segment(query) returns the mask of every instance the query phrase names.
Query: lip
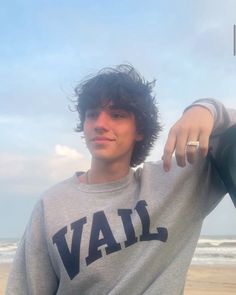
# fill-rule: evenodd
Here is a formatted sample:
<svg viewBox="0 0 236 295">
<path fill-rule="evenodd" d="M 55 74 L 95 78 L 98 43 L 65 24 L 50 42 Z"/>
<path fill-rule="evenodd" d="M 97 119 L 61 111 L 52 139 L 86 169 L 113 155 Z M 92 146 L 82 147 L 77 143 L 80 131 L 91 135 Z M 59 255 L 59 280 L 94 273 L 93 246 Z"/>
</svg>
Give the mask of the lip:
<svg viewBox="0 0 236 295">
<path fill-rule="evenodd" d="M 101 136 L 97 136 L 91 139 L 93 140 L 90 141 L 95 142 L 108 142 L 113 141 L 115 140 L 107 137 Z"/>
</svg>

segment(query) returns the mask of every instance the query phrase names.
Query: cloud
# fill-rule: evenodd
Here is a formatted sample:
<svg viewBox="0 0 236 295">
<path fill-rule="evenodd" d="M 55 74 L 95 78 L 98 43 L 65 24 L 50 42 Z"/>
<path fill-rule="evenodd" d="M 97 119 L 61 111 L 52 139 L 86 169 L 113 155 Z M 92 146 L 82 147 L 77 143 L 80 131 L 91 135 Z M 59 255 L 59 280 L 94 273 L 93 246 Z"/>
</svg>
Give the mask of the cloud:
<svg viewBox="0 0 236 295">
<path fill-rule="evenodd" d="M 57 144 L 51 154 L 40 154 L 36 155 L 5 152 L 0 153 L 0 181 L 1 193 L 0 197 L 5 195 L 34 197 L 53 184 L 71 176 L 78 170 L 87 170 L 89 166 L 89 160 L 84 155 L 80 153 L 74 148 L 65 145 Z"/>
<path fill-rule="evenodd" d="M 75 149 L 65 145 L 57 144 L 55 147 L 53 156 L 50 159 L 49 163 L 50 179 L 54 180 L 63 179 L 70 176 L 76 171 L 83 171 L 88 169 L 89 165 L 89 160 L 82 154 Z"/>
<path fill-rule="evenodd" d="M 69 146 L 57 144 L 55 147 L 55 153 L 57 156 L 61 156 L 69 158 L 76 158 L 80 159 L 83 158 L 83 155 L 77 151 L 76 150 L 76 149 L 68 147 Z"/>
<path fill-rule="evenodd" d="M 37 155 L 26 155 L 18 153 L 11 152 L 3 153 L 3 151 L 0 155 L 0 160 L 1 164 L 0 169 L 0 177 L 1 195 L 10 194 L 18 196 L 29 196 L 36 193 L 40 187 L 43 187 L 48 184 L 48 180 L 46 178 L 47 173 L 48 175 L 46 162 L 43 156 Z"/>
</svg>

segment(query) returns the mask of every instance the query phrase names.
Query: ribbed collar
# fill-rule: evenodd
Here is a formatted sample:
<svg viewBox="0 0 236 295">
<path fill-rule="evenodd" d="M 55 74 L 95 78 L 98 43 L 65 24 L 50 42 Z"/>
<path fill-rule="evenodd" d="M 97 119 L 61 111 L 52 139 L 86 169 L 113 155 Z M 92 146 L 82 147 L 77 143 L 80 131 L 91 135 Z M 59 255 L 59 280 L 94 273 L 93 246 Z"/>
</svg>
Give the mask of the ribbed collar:
<svg viewBox="0 0 236 295">
<path fill-rule="evenodd" d="M 75 173 L 72 179 L 73 182 L 77 187 L 80 191 L 87 192 L 95 193 L 104 192 L 109 192 L 119 190 L 124 188 L 125 187 L 133 180 L 134 176 L 134 170 L 130 168 L 128 174 L 120 179 L 118 180 L 105 183 L 97 184 L 90 184 L 80 183 L 78 177 L 81 174 L 85 172 L 80 171 Z"/>
</svg>

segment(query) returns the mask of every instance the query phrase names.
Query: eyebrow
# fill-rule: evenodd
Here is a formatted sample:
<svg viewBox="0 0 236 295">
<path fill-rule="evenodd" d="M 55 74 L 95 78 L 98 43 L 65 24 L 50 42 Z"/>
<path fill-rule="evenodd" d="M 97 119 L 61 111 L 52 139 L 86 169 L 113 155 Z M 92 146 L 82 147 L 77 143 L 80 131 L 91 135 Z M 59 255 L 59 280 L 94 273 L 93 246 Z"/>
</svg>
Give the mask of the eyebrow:
<svg viewBox="0 0 236 295">
<path fill-rule="evenodd" d="M 120 110 L 125 111 L 131 113 L 131 111 L 128 107 L 121 105 L 123 106 L 115 105 L 111 105 L 109 106 L 101 106 L 88 108 L 87 111 L 92 110 L 96 110 L 107 109 L 112 111 L 113 110 Z"/>
<path fill-rule="evenodd" d="M 125 111 L 131 113 L 131 109 L 127 106 L 122 105 L 118 106 L 120 105 L 111 105 L 107 107 L 111 110 L 118 110 Z"/>
</svg>

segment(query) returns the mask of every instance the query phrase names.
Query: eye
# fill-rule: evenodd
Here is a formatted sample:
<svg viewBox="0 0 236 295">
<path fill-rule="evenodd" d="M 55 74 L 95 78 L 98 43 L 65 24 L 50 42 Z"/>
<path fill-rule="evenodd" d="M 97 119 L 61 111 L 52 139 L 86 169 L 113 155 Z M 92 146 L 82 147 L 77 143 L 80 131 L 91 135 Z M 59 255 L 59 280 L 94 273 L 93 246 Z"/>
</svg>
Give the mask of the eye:
<svg viewBox="0 0 236 295">
<path fill-rule="evenodd" d="M 97 118 L 99 114 L 98 110 L 87 110 L 85 114 L 85 118 L 92 119 L 93 119 Z"/>
<path fill-rule="evenodd" d="M 117 112 L 115 112 L 110 115 L 114 118 L 123 118 L 124 117 L 121 113 Z"/>
<path fill-rule="evenodd" d="M 111 113 L 111 117 L 115 119 L 127 118 L 129 114 L 128 113 L 127 111 L 123 110 L 112 110 Z"/>
</svg>

